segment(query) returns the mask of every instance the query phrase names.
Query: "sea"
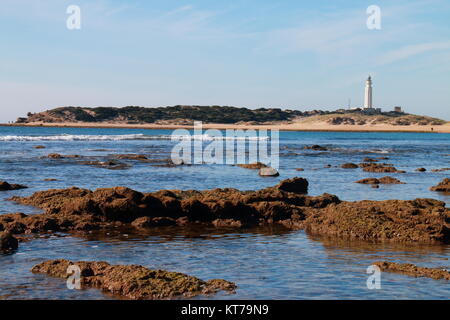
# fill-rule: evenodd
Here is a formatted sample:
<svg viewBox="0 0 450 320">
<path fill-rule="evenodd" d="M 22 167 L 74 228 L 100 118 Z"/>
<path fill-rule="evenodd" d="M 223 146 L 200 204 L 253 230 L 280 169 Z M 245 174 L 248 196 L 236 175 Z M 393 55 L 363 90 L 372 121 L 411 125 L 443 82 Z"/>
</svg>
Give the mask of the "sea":
<svg viewBox="0 0 450 320">
<path fill-rule="evenodd" d="M 256 190 L 276 185 L 279 181 L 294 177 L 308 178 L 310 196 L 331 193 L 346 201 L 429 198 L 438 199 L 450 205 L 450 195 L 433 192 L 428 189 L 450 175 L 450 171 L 430 171 L 450 167 L 450 134 L 440 133 L 346 132 L 280 132 L 277 154 L 279 177 L 260 177 L 258 172 L 233 165 L 204 163 L 192 165 L 170 166 L 154 166 L 158 163 L 120 160 L 130 166 L 123 170 L 114 170 L 80 164 L 81 159 L 104 161 L 113 158 L 115 154 L 142 154 L 151 159 L 168 159 L 178 142 L 171 139 L 172 130 L 94 128 L 0 127 L 0 180 L 26 185 L 28 189 L 0 192 L 0 214 L 19 212 L 30 214 L 41 213 L 40 209 L 16 204 L 6 199 L 15 196 L 28 196 L 37 191 L 74 186 L 91 189 L 124 186 L 143 192 L 150 192 L 164 189 L 201 190 L 217 188 L 236 188 L 242 190 Z M 31 273 L 30 268 L 44 260 L 62 258 L 74 261 L 85 260 L 107 261 L 112 264 L 138 264 L 154 269 L 161 269 L 186 273 L 205 280 L 219 278 L 234 282 L 238 287 L 235 294 L 220 293 L 213 296 L 201 296 L 197 299 L 450 299 L 449 281 L 410 277 L 391 273 L 381 273 L 381 288 L 369 289 L 370 274 L 368 269 L 374 261 L 384 260 L 450 269 L 450 245 L 430 245 L 381 243 L 347 240 L 309 235 L 303 231 L 288 231 L 279 227 L 265 227 L 237 230 L 193 227 L 152 229 L 140 234 L 94 232 L 85 237 L 66 234 L 43 235 L 21 244 L 16 254 L 0 255 L 0 299 L 120 299 L 95 289 L 69 290 L 64 280 Z M 387 157 L 379 162 L 391 163 L 398 169 L 407 172 L 390 174 L 364 172 L 360 169 L 341 169 L 340 165 L 350 162 L 358 164 L 366 157 L 374 158 Z M 363 178 L 382 177 L 387 175 L 400 179 L 406 184 L 382 185 L 377 189 L 354 182 Z M 202 144 L 207 145 L 221 138 L 192 134 L 191 139 L 202 139 Z M 77 158 L 48 159 L 50 153 L 81 156 Z M 303 148 L 312 145 L 322 145 L 327 150 L 313 150 Z M 426 172 L 414 171 L 420 167 L 427 168 Z M 35 149 L 38 144 L 46 148 Z"/>
</svg>

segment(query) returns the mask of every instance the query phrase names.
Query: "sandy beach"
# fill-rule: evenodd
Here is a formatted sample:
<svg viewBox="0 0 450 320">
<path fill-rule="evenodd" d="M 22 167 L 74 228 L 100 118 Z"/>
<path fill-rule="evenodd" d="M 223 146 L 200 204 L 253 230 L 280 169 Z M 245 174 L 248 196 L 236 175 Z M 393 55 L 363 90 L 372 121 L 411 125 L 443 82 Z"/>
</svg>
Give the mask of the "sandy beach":
<svg viewBox="0 0 450 320">
<path fill-rule="evenodd" d="M 286 123 L 262 125 L 226 124 L 215 123 L 203 124 L 203 129 L 263 129 L 272 130 L 277 129 L 281 131 L 325 131 L 348 132 L 425 132 L 450 133 L 450 122 L 443 125 L 409 125 L 405 126 L 397 125 L 380 124 L 372 125 L 334 125 L 324 122 L 294 122 L 292 123 Z M 33 122 L 24 124 L 0 124 L 2 126 L 20 126 L 43 127 L 65 127 L 88 128 L 125 128 L 148 129 L 192 129 L 193 125 L 159 124 L 137 124 L 115 123 L 100 123 L 78 122 L 56 123 L 50 123 Z"/>
</svg>

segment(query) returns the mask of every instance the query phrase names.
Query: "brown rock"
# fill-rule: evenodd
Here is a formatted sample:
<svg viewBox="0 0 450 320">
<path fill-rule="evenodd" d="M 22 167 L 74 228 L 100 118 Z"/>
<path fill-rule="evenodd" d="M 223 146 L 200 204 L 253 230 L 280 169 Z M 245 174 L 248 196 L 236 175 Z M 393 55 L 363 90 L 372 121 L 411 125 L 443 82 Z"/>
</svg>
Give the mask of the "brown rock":
<svg viewBox="0 0 450 320">
<path fill-rule="evenodd" d="M 29 187 L 23 185 L 17 184 L 9 184 L 8 182 L 4 181 L 0 181 L 0 191 L 6 191 L 22 189 L 27 188 Z"/>
<path fill-rule="evenodd" d="M 295 170 L 301 172 L 305 170 L 302 168 L 296 168 Z"/>
<path fill-rule="evenodd" d="M 441 172 L 450 170 L 450 168 L 442 168 L 440 169 L 436 169 L 430 170 L 433 172 Z"/>
<path fill-rule="evenodd" d="M 243 227 L 243 223 L 241 221 L 233 219 L 217 219 L 213 221 L 212 222 L 212 223 L 214 226 L 219 228 L 224 227 L 240 228 Z"/>
<path fill-rule="evenodd" d="M 88 288 L 92 287 L 101 289 L 102 291 L 136 300 L 151 299 L 171 299 L 183 297 L 190 298 L 200 295 L 207 295 L 214 294 L 222 290 L 226 291 L 230 293 L 234 293 L 236 288 L 236 284 L 220 279 L 205 281 L 185 274 L 160 270 L 153 270 L 137 265 L 111 265 L 105 262 L 73 262 L 61 259 L 59 260 L 48 260 L 33 267 L 31 271 L 34 273 L 44 273 L 50 276 L 64 278 L 68 276 L 67 271 L 69 266 L 74 265 L 79 267 L 81 272 L 81 278 L 80 280 L 82 288 Z"/>
<path fill-rule="evenodd" d="M 390 262 L 386 261 L 379 262 L 375 262 L 374 265 L 378 266 L 382 272 L 390 272 L 402 274 L 415 277 L 425 277 L 434 279 L 439 280 L 441 279 L 450 280 L 450 272 L 446 270 L 439 268 L 435 268 L 419 267 L 413 264 L 399 263 Z"/>
<path fill-rule="evenodd" d="M 126 160 L 133 160 L 144 161 L 149 159 L 144 155 L 140 154 L 139 154 L 118 154 L 113 156 L 117 159 Z"/>
<path fill-rule="evenodd" d="M 316 234 L 325 234 L 353 239 L 387 241 L 402 242 L 416 242 L 425 243 L 450 242 L 450 230 L 446 222 L 450 217 L 450 210 L 446 208 L 444 202 L 431 199 L 417 199 L 413 200 L 397 200 L 375 201 L 342 202 L 338 204 L 331 204 L 322 209 L 303 208 L 306 218 L 302 225 L 307 231 Z"/>
<path fill-rule="evenodd" d="M 59 159 L 63 158 L 63 156 L 57 153 L 51 153 L 47 155 L 48 158 L 53 159 Z"/>
<path fill-rule="evenodd" d="M 18 241 L 16 238 L 12 236 L 10 232 L 0 232 L 0 251 L 4 253 L 10 253 L 18 249 Z"/>
<path fill-rule="evenodd" d="M 353 163 L 344 163 L 346 164 L 342 164 L 341 167 L 341 168 L 348 169 L 354 169 L 358 168 L 358 165 L 357 165 Z"/>
<path fill-rule="evenodd" d="M 328 149 L 328 148 L 318 145 L 313 145 L 309 146 L 304 146 L 304 149 L 318 151 L 327 151 Z"/>
<path fill-rule="evenodd" d="M 355 183 L 366 184 L 380 184 L 380 181 L 376 178 L 364 178 L 366 179 L 362 179 L 355 182 Z"/>
<path fill-rule="evenodd" d="M 405 183 L 395 178 L 391 178 L 393 177 L 386 176 L 379 179 L 380 183 L 383 184 L 405 184 Z"/>
<path fill-rule="evenodd" d="M 249 169 L 259 169 L 268 167 L 264 164 L 260 162 L 254 162 L 256 163 L 244 164 L 237 164 L 238 167 Z"/>
<path fill-rule="evenodd" d="M 152 218 L 145 216 L 147 217 L 142 217 L 138 218 L 131 223 L 133 227 L 140 228 L 149 228 L 153 227 L 172 226 L 177 224 L 177 223 L 175 219 L 167 217 L 158 217 Z"/>
<path fill-rule="evenodd" d="M 386 173 L 403 173 L 406 171 L 397 170 L 395 167 L 391 166 L 387 166 L 383 164 L 378 164 L 372 163 L 366 166 L 361 166 L 363 167 L 363 171 L 367 172 Z"/>
<path fill-rule="evenodd" d="M 303 178 L 295 177 L 295 178 L 284 180 L 279 183 L 275 188 L 282 191 L 291 192 L 302 194 L 306 194 L 308 191 L 308 186 L 309 184 L 307 180 Z"/>
<path fill-rule="evenodd" d="M 387 176 L 379 179 L 375 178 L 367 178 L 356 181 L 355 183 L 368 184 L 378 185 L 379 184 L 405 184 L 399 180 L 398 179 Z"/>
<path fill-rule="evenodd" d="M 127 164 L 112 160 L 107 160 L 109 161 L 81 161 L 77 163 L 84 165 L 88 165 L 111 170 L 120 170 L 129 169 L 131 166 Z"/>
<path fill-rule="evenodd" d="M 426 172 L 427 171 L 426 168 L 418 168 L 414 171 L 421 172 Z"/>
<path fill-rule="evenodd" d="M 12 197 L 14 201 L 43 208 L 44 213 L 27 216 L 22 214 L 0 215 L 0 230 L 13 230 L 17 233 L 90 230 L 96 228 L 108 228 L 118 222 L 128 225 L 155 227 L 170 224 L 185 225 L 192 223 L 200 223 L 208 225 L 239 227 L 278 224 L 290 229 L 303 229 L 309 232 L 338 237 L 385 241 L 434 243 L 450 241 L 450 232 L 447 221 L 450 217 L 450 210 L 445 207 L 445 203 L 430 199 L 374 201 L 342 202 L 334 195 L 308 196 L 301 193 L 307 191 L 307 181 L 299 177 L 280 182 L 277 186 L 255 191 L 242 191 L 227 188 L 202 191 L 190 190 L 162 190 L 157 192 L 144 194 L 127 188 L 119 187 L 93 191 L 75 188 L 60 190 L 51 190 L 38 192 L 29 197 Z"/>
<path fill-rule="evenodd" d="M 440 192 L 450 193 L 450 179 L 448 178 L 446 178 L 437 185 L 430 188 L 431 191 L 435 191 Z"/>
<path fill-rule="evenodd" d="M 33 147 L 36 149 L 45 149 L 46 147 L 42 145 L 37 145 Z"/>
</svg>

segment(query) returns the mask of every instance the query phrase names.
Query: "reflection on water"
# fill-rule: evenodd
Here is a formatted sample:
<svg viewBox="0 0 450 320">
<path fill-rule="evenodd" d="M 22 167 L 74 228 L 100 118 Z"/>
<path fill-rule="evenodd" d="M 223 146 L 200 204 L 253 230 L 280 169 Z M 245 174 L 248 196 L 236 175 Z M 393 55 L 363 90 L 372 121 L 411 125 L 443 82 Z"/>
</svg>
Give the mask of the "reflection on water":
<svg viewBox="0 0 450 320">
<path fill-rule="evenodd" d="M 440 267 L 449 266 L 450 246 L 413 246 L 347 241 L 309 236 L 302 231 L 288 232 L 282 228 L 256 228 L 242 231 L 191 228 L 164 228 L 137 235 L 124 230 L 110 233 L 98 232 L 83 236 L 47 236 L 23 243 L 16 255 L 0 256 L 0 297 L 11 299 L 108 299 L 117 297 L 105 295 L 97 290 L 68 290 L 65 286 L 65 280 L 30 273 L 32 266 L 46 259 L 66 258 L 72 260 L 101 260 L 116 264 L 140 264 L 150 268 L 157 268 L 187 273 L 203 279 L 223 278 L 237 283 L 239 287 L 235 296 L 221 293 L 213 297 L 199 297 L 198 299 L 345 299 L 355 298 L 372 299 L 423 298 L 448 299 L 450 291 L 447 281 L 410 277 L 387 273 L 382 273 L 382 290 L 368 290 L 366 286 L 366 269 L 373 261 L 386 260 L 414 263 L 420 265 Z"/>
</svg>

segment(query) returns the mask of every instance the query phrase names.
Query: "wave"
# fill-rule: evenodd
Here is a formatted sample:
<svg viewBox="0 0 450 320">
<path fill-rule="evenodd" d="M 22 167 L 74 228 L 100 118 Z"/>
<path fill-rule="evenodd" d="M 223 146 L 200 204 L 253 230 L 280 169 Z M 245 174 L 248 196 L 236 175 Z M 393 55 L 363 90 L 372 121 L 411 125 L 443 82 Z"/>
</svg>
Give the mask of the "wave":
<svg viewBox="0 0 450 320">
<path fill-rule="evenodd" d="M 269 137 L 265 136 L 258 137 L 230 136 L 212 136 L 207 134 L 199 135 L 149 135 L 139 134 L 117 135 L 77 135 L 63 134 L 61 135 L 35 136 L 22 136 L 14 135 L 0 136 L 0 141 L 6 142 L 37 141 L 111 141 L 134 140 L 200 140 L 204 141 L 225 140 L 269 140 Z"/>
</svg>

